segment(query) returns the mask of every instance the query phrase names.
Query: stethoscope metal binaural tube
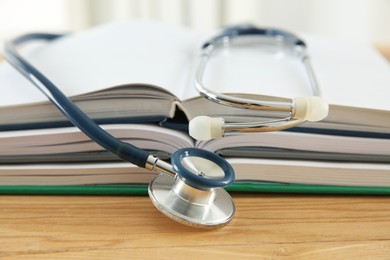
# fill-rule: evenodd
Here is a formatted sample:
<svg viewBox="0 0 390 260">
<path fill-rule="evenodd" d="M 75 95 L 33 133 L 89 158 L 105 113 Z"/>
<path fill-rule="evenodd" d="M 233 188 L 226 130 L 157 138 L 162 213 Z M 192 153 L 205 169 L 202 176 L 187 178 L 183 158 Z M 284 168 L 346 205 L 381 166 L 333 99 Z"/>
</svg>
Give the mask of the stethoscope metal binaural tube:
<svg viewBox="0 0 390 260">
<path fill-rule="evenodd" d="M 303 41 L 292 34 L 281 30 L 256 28 L 250 25 L 242 25 L 229 28 L 203 45 L 201 56 L 196 72 L 195 77 L 194 84 L 199 93 L 204 97 L 209 100 L 219 104 L 243 109 L 277 111 L 288 112 L 289 116 L 281 119 L 262 122 L 236 123 L 231 123 L 221 122 L 222 126 L 222 133 L 216 135 L 223 136 L 225 132 L 264 132 L 281 130 L 298 125 L 305 121 L 297 110 L 297 103 L 303 101 L 292 99 L 287 102 L 267 101 L 257 100 L 237 97 L 216 92 L 206 87 L 203 82 L 203 78 L 206 66 L 214 51 L 219 48 L 229 46 L 232 39 L 244 36 L 259 36 L 275 38 L 286 43 L 298 57 L 302 62 L 307 73 L 312 90 L 314 96 L 322 96 L 308 56 L 306 53 L 306 46 Z M 203 125 L 209 125 L 199 120 Z M 328 111 L 326 106 L 324 113 Z"/>
<path fill-rule="evenodd" d="M 156 208 L 169 217 L 183 224 L 203 228 L 213 228 L 225 225 L 233 218 L 235 211 L 234 203 L 228 193 L 222 188 L 234 182 L 234 171 L 228 162 L 215 154 L 204 150 L 193 148 L 186 148 L 176 151 L 172 156 L 172 165 L 151 155 L 146 151 L 117 139 L 104 130 L 84 113 L 47 78 L 31 64 L 18 54 L 15 47 L 32 40 L 53 40 L 62 36 L 55 34 L 28 34 L 5 44 L 4 58 L 34 85 L 49 98 L 64 115 L 76 126 L 89 137 L 107 150 L 112 152 L 122 159 L 144 168 L 162 173 L 155 177 L 149 186 L 148 192 L 151 199 Z M 200 169 L 205 165 L 210 169 L 219 171 L 220 176 L 210 178 L 195 165 L 196 160 L 201 160 Z"/>
</svg>

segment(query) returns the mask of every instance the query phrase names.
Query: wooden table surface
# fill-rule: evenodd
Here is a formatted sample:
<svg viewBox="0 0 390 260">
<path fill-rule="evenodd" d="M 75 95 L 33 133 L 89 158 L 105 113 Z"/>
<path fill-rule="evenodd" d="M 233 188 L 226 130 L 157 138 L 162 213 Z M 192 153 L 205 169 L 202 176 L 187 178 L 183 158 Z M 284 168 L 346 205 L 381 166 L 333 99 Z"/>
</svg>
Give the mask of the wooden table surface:
<svg viewBox="0 0 390 260">
<path fill-rule="evenodd" d="M 228 259 L 272 259 L 276 258 L 313 259 L 390 259 L 390 197 L 366 196 L 316 196 L 253 194 L 233 194 L 237 208 L 236 216 L 229 225 L 217 230 L 200 230 L 178 224 L 167 218 L 155 209 L 148 197 L 134 196 L 0 196 L 0 259 L 128 259 L 132 258 L 153 259 L 200 259 L 205 258 Z"/>
</svg>

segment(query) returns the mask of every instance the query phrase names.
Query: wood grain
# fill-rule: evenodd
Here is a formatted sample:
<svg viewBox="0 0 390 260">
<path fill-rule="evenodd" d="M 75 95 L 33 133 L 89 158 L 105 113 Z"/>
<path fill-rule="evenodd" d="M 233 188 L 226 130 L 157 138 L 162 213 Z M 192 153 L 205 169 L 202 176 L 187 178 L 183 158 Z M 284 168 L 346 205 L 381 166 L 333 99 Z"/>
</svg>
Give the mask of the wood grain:
<svg viewBox="0 0 390 260">
<path fill-rule="evenodd" d="M 234 194 L 237 210 L 235 218 L 230 224 L 221 229 L 209 231 L 195 229 L 177 224 L 164 216 L 154 208 L 147 197 L 53 196 L 0 196 L 0 259 L 128 259 L 132 257 L 156 259 L 172 259 L 172 256 L 190 258 L 257 259 L 287 257 L 307 259 L 390 259 L 390 197 L 269 195 L 263 194 Z"/>
</svg>

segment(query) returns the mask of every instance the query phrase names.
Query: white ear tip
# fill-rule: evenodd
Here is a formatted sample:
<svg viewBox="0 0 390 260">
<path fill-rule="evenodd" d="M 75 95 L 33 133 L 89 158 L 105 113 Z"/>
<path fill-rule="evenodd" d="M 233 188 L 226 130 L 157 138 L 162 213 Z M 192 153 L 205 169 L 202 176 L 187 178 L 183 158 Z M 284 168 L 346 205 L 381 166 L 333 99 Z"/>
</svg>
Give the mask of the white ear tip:
<svg viewBox="0 0 390 260">
<path fill-rule="evenodd" d="M 200 116 L 193 118 L 189 123 L 189 133 L 194 139 L 199 140 L 205 140 L 222 138 L 223 136 L 223 128 L 224 120 L 221 118 L 213 118 L 205 116 Z"/>
<path fill-rule="evenodd" d="M 298 98 L 294 99 L 296 108 L 295 109 L 295 117 L 301 119 L 313 122 L 322 120 L 323 119 L 328 115 L 329 110 L 329 106 L 326 101 L 322 98 L 317 96 L 311 96 L 313 97 L 302 98 Z"/>
<path fill-rule="evenodd" d="M 309 107 L 308 111 L 307 120 L 310 121 L 318 121 L 322 120 L 327 117 L 329 110 L 329 106 L 327 102 L 322 98 L 320 97 L 314 96 L 308 98 L 308 107 Z"/>
</svg>

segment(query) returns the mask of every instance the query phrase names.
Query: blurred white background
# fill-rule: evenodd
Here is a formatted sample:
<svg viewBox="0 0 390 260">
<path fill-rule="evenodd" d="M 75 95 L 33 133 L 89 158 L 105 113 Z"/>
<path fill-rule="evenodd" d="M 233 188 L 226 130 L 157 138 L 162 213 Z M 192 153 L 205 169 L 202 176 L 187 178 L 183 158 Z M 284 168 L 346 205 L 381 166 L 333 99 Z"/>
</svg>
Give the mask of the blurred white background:
<svg viewBox="0 0 390 260">
<path fill-rule="evenodd" d="M 390 0 L 0 0 L 0 44 L 6 39 L 25 32 L 38 31 L 47 31 L 64 32 L 78 30 L 111 20 L 136 19 L 152 19 L 187 26 L 199 31 L 207 31 L 225 25 L 241 22 L 251 22 L 260 26 L 272 26 L 290 30 L 294 32 L 326 35 L 334 37 L 340 37 L 362 39 L 374 43 L 390 43 Z"/>
</svg>

